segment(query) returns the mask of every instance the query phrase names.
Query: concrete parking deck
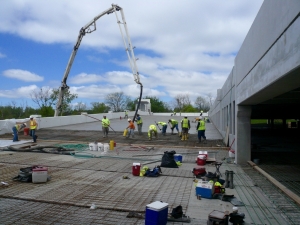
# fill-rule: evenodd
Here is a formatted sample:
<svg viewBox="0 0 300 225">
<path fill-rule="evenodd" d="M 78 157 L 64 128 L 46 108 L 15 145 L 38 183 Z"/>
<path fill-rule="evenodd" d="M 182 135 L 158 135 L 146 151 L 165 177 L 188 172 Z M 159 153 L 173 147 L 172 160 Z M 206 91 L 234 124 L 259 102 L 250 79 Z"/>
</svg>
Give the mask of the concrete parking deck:
<svg viewBox="0 0 300 225">
<path fill-rule="evenodd" d="M 226 194 L 235 196 L 244 206 L 239 206 L 239 212 L 245 213 L 245 224 L 300 224 L 300 210 L 298 205 L 287 197 L 249 165 L 237 165 L 228 160 L 228 148 L 221 145 L 222 141 L 220 135 L 212 124 L 207 124 L 207 132 L 208 144 L 197 144 L 196 134 L 191 134 L 187 142 L 181 141 L 177 135 L 170 135 L 170 129 L 167 136 L 161 136 L 156 140 L 148 141 L 146 133 L 140 136 L 136 135 L 135 139 L 126 139 L 121 135 L 128 121 L 112 120 L 111 126 L 116 132 L 110 132 L 110 138 L 116 140 L 117 145 L 114 149 L 107 152 L 92 151 L 88 150 L 88 143 L 96 141 L 104 143 L 110 141 L 102 138 L 99 122 L 38 131 L 39 136 L 37 146 L 53 146 L 57 144 L 70 148 L 76 149 L 74 156 L 58 154 L 33 152 L 21 146 L 35 145 L 29 144 L 15 145 L 15 147 L 29 152 L 9 151 L 4 147 L 0 153 L 0 181 L 9 184 L 0 186 L 0 224 L 144 224 L 144 218 L 139 218 L 144 215 L 146 205 L 155 201 L 161 201 L 169 203 L 169 214 L 174 207 L 181 205 L 185 214 L 189 216 L 193 225 L 206 224 L 209 213 L 214 210 L 223 211 L 232 211 L 233 204 L 219 199 L 204 199 L 198 200 L 195 195 L 194 177 L 191 171 L 196 165 L 195 160 L 200 150 L 208 151 L 210 157 L 221 163 L 220 171 L 224 180 L 226 170 L 234 171 L 234 189 L 226 188 Z M 162 168 L 162 175 L 158 177 L 141 177 L 132 175 L 132 162 L 138 162 L 151 168 L 160 164 L 163 152 L 173 150 L 183 156 L 183 164 L 178 168 Z M 45 183 L 36 184 L 12 181 L 12 177 L 18 175 L 19 169 L 33 165 L 40 165 L 47 166 L 51 180 Z M 144 130 L 152 123 L 153 117 L 143 117 L 144 123 Z M 205 165 L 207 172 L 215 172 L 216 168 L 214 162 Z M 136 212 L 135 217 L 127 218 L 128 212 Z M 177 222 L 168 222 L 168 224 L 186 224 Z M 96 205 L 96 209 L 89 209 L 92 204 Z M 158 120 L 166 120 L 166 118 L 154 118 Z M 130 179 L 122 179 L 125 175 Z"/>
</svg>

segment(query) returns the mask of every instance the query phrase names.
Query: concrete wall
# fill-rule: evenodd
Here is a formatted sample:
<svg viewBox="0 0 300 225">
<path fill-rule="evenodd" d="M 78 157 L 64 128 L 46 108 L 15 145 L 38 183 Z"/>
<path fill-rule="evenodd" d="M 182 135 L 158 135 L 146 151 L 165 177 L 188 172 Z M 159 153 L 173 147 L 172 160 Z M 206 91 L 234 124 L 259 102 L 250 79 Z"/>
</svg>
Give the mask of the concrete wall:
<svg viewBox="0 0 300 225">
<path fill-rule="evenodd" d="M 84 123 L 91 122 L 95 121 L 97 119 L 101 120 L 103 117 L 103 115 L 106 115 L 108 119 L 115 119 L 126 116 L 124 112 L 120 112 L 119 113 L 115 113 L 93 114 L 86 114 L 89 116 L 83 115 L 64 116 L 52 117 L 46 117 L 36 118 L 36 120 L 38 124 L 38 129 L 54 127 L 68 125 Z M 0 120 L 0 135 L 3 134 L 12 132 L 12 127 L 15 123 L 16 122 L 24 122 L 29 120 L 29 118 L 24 118 L 26 119 L 22 119 L 14 120 L 16 119 L 6 120 Z M 128 115 L 129 117 L 133 117 L 135 112 L 133 111 L 129 111 Z M 148 115 L 148 113 L 146 112 L 139 112 L 140 115 Z M 95 118 L 90 118 L 93 117 Z"/>
<path fill-rule="evenodd" d="M 289 85 L 280 85 L 279 80 L 283 79 L 292 71 L 300 67 L 300 37 L 299 39 L 300 22 L 299 16 L 300 10 L 300 0 L 289 0 L 285 1 L 275 0 L 265 0 L 262 5 L 235 59 L 234 66 L 222 88 L 217 90 L 217 97 L 212 107 L 209 112 L 211 122 L 215 125 L 229 146 L 233 143 L 232 147 L 236 152 L 236 163 L 243 163 L 251 158 L 251 151 L 249 138 L 251 130 L 251 106 L 259 104 L 269 99 L 299 87 L 299 82 L 285 82 Z M 271 88 L 277 82 L 279 88 Z M 238 138 L 240 140 L 234 141 Z"/>
</svg>

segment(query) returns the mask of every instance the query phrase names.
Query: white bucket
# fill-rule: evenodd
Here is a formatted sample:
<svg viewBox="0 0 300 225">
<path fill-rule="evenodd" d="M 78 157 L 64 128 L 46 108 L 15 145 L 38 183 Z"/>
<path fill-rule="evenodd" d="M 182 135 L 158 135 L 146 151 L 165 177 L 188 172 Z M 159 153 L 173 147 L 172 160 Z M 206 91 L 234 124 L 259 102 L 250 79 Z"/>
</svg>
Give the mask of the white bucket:
<svg viewBox="0 0 300 225">
<path fill-rule="evenodd" d="M 93 151 L 97 151 L 97 147 L 98 148 L 96 143 L 90 143 L 89 146 L 89 150 Z"/>
<path fill-rule="evenodd" d="M 103 151 L 104 149 L 104 145 L 102 143 L 98 143 L 98 151 Z"/>
<path fill-rule="evenodd" d="M 109 144 L 105 143 L 104 146 L 104 152 L 107 152 L 109 149 Z"/>
</svg>

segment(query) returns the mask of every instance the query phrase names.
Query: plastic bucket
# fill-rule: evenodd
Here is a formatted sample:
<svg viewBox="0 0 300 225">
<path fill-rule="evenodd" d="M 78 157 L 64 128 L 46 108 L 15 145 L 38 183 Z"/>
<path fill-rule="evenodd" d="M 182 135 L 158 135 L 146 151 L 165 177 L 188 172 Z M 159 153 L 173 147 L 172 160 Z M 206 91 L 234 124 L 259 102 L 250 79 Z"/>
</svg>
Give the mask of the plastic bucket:
<svg viewBox="0 0 300 225">
<path fill-rule="evenodd" d="M 29 128 L 24 128 L 24 135 L 27 136 L 29 135 Z"/>
<path fill-rule="evenodd" d="M 110 150 L 114 150 L 114 141 L 112 140 L 110 140 L 109 147 Z"/>
<path fill-rule="evenodd" d="M 93 151 L 97 151 L 98 147 L 96 143 L 90 143 L 89 146 L 89 150 Z"/>
<path fill-rule="evenodd" d="M 104 148 L 104 152 L 107 152 L 109 149 L 109 144 L 105 143 L 104 146 L 103 150 Z"/>
<path fill-rule="evenodd" d="M 98 151 L 103 151 L 104 149 L 104 145 L 102 143 L 98 143 L 97 148 L 98 146 Z"/>
</svg>

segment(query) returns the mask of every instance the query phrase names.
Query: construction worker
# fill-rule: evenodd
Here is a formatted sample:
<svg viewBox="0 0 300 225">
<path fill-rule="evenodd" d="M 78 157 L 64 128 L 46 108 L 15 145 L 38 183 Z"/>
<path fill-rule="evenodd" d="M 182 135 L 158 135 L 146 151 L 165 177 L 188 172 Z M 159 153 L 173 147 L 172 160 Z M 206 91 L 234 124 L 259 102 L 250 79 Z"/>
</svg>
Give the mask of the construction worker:
<svg viewBox="0 0 300 225">
<path fill-rule="evenodd" d="M 129 118 L 128 120 L 129 124 L 127 128 L 125 128 L 129 130 L 126 138 L 129 138 L 131 134 L 132 138 L 134 138 L 134 134 L 135 126 L 132 120 Z"/>
<path fill-rule="evenodd" d="M 128 112 L 129 111 L 125 110 L 125 117 L 123 118 L 128 118 Z"/>
<path fill-rule="evenodd" d="M 38 136 L 36 134 L 36 130 L 38 126 L 38 123 L 36 121 L 33 117 L 34 116 L 30 116 L 30 136 L 34 139 L 31 141 L 35 143 Z"/>
<path fill-rule="evenodd" d="M 105 115 L 103 115 L 103 119 L 101 120 L 102 124 L 103 137 L 108 137 L 108 136 L 110 121 L 111 120 L 107 119 Z"/>
<path fill-rule="evenodd" d="M 187 115 L 185 115 L 183 120 L 181 121 L 182 133 L 182 138 L 181 140 L 183 141 L 188 139 L 188 132 L 190 128 L 190 122 L 187 117 Z"/>
<path fill-rule="evenodd" d="M 199 122 L 198 122 L 196 130 L 197 128 L 198 132 L 198 143 L 202 142 L 201 141 L 201 137 L 203 137 L 204 141 L 203 143 L 206 143 L 205 129 L 206 129 L 205 125 L 205 121 L 204 121 L 202 116 L 199 117 Z"/>
<path fill-rule="evenodd" d="M 12 127 L 13 135 L 14 135 L 13 138 L 13 142 L 15 142 L 19 141 L 18 136 L 18 132 L 19 132 L 28 125 L 25 124 L 27 123 L 16 122 L 16 124 Z"/>
<path fill-rule="evenodd" d="M 167 123 L 163 122 L 158 122 L 157 124 L 161 125 L 162 127 L 162 135 L 165 136 L 166 134 L 167 127 Z"/>
<path fill-rule="evenodd" d="M 138 134 L 141 135 L 142 133 L 142 127 L 143 123 L 142 119 L 139 114 L 137 114 L 136 123 L 137 121 L 138 130 Z"/>
<path fill-rule="evenodd" d="M 154 135 L 157 139 L 157 127 L 154 125 L 150 125 L 149 127 L 148 134 L 149 140 L 152 140 L 152 138 Z"/>
<path fill-rule="evenodd" d="M 173 119 L 169 119 L 168 124 L 172 124 L 171 125 L 172 134 L 171 132 L 172 135 L 175 127 L 176 129 L 179 134 L 178 125 L 178 121 Z"/>
</svg>

